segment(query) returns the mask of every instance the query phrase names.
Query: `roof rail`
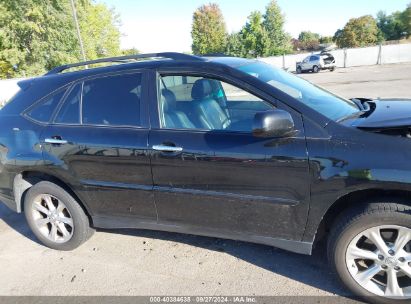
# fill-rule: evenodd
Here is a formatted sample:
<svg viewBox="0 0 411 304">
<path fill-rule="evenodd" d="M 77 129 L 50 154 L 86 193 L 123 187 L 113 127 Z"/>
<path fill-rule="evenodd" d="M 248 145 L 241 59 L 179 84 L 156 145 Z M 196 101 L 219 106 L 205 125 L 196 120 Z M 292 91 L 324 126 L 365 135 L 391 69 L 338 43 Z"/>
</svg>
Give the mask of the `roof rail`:
<svg viewBox="0 0 411 304">
<path fill-rule="evenodd" d="M 71 68 L 83 66 L 87 66 L 93 64 L 109 62 L 123 62 L 131 60 L 135 60 L 153 58 L 163 58 L 175 60 L 198 61 L 204 61 L 204 59 L 200 57 L 192 55 L 180 53 L 172 52 L 165 52 L 161 53 L 157 53 L 141 54 L 122 56 L 116 57 L 104 58 L 82 62 L 71 64 L 64 65 L 54 68 L 44 75 L 48 75 L 57 74 L 63 72 L 63 71 Z"/>
</svg>

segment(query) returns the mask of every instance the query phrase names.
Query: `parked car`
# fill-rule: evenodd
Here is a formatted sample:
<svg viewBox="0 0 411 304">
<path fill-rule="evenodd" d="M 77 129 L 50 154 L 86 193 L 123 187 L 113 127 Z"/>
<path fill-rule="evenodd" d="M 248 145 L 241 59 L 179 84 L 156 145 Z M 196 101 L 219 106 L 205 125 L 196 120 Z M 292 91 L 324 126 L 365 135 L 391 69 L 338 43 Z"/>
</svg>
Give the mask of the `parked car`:
<svg viewBox="0 0 411 304">
<path fill-rule="evenodd" d="M 23 212 L 32 231 L 44 245 L 57 250 L 72 250 L 86 241 L 96 228 L 143 228 L 233 239 L 264 244 L 303 254 L 311 254 L 313 247 L 322 240 L 327 240 L 329 261 L 345 285 L 356 294 L 378 303 L 404 303 L 411 298 L 411 120 L 411 100 L 392 100 L 343 99 L 286 72 L 258 61 L 226 57 L 201 57 L 175 53 L 162 53 L 111 58 L 57 67 L 44 76 L 19 82 L 21 90 L 0 112 L 0 200 L 16 212 Z M 69 70 L 104 62 L 120 64 L 74 71 Z"/>
<path fill-rule="evenodd" d="M 327 70 L 334 71 L 336 67 L 335 59 L 332 54 L 328 53 L 320 53 L 322 54 L 317 54 L 308 56 L 301 62 L 297 62 L 296 65 L 296 72 L 299 73 L 310 71 L 316 73 L 317 73 L 321 70 Z"/>
</svg>

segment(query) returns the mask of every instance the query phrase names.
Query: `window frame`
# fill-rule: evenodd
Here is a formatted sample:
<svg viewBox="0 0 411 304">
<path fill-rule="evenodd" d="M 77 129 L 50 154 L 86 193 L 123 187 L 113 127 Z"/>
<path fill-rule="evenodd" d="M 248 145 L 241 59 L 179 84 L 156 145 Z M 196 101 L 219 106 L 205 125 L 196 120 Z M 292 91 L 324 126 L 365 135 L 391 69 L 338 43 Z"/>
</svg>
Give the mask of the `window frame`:
<svg viewBox="0 0 411 304">
<path fill-rule="evenodd" d="M 94 75 L 80 78 L 72 82 L 68 85 L 69 87 L 66 91 L 50 121 L 49 125 L 62 126 L 90 127 L 109 128 L 115 128 L 148 129 L 148 107 L 147 102 L 144 102 L 144 100 L 148 101 L 149 82 L 147 74 L 147 69 L 134 69 L 132 70 L 120 71 Z M 126 75 L 130 75 L 131 74 L 141 74 L 141 85 L 140 116 L 140 126 L 130 125 L 112 125 L 83 123 L 82 110 L 83 93 L 81 93 L 79 108 L 79 123 L 60 123 L 55 121 L 62 107 L 67 100 L 67 98 L 74 88 L 75 88 L 79 83 L 83 89 L 84 82 L 96 79 Z"/>
<path fill-rule="evenodd" d="M 268 105 L 274 109 L 278 108 L 278 100 L 264 92 L 242 81 L 232 77 L 223 76 L 216 73 L 199 71 L 197 70 L 165 70 L 156 70 L 155 84 L 154 86 L 155 92 L 154 101 L 155 103 L 151 112 L 151 128 L 155 130 L 174 131 L 189 132 L 200 133 L 213 132 L 235 134 L 241 134 L 248 135 L 252 134 L 252 130 L 248 131 L 222 130 L 214 130 L 195 128 L 197 129 L 181 128 L 169 128 L 161 127 L 160 112 L 161 111 L 159 102 L 161 97 L 160 88 L 161 77 L 174 76 L 180 76 L 209 78 L 215 80 L 221 81 L 238 88 L 246 92 L 259 98 Z"/>
</svg>

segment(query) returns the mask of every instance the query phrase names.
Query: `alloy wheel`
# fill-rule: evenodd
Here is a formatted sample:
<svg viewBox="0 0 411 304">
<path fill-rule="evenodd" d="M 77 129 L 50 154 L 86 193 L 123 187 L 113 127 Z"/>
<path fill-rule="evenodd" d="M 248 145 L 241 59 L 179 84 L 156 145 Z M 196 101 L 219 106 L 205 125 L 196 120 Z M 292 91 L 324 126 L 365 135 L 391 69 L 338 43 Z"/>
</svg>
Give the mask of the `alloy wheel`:
<svg viewBox="0 0 411 304">
<path fill-rule="evenodd" d="M 360 233 L 349 243 L 346 253 L 346 266 L 354 280 L 364 289 L 373 294 L 393 299 L 397 298 L 406 299 L 411 299 L 411 229 L 402 226 L 392 225 L 383 225 L 368 229 Z"/>
<path fill-rule="evenodd" d="M 40 194 L 34 200 L 32 206 L 32 213 L 34 222 L 39 232 L 49 240 L 58 243 L 66 243 L 72 238 L 74 230 L 74 225 L 72 216 L 64 203 L 54 196 L 47 194 Z"/>
</svg>

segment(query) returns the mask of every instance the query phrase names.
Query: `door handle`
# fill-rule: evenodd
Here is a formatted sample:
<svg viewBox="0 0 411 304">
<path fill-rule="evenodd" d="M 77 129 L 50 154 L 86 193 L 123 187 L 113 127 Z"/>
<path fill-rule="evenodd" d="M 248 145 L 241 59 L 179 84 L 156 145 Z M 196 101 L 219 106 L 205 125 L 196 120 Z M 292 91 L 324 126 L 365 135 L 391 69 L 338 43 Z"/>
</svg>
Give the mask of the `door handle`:
<svg viewBox="0 0 411 304">
<path fill-rule="evenodd" d="M 165 152 L 182 152 L 183 150 L 183 148 L 181 147 L 170 146 L 164 145 L 154 145 L 152 146 L 153 150 Z"/>
<path fill-rule="evenodd" d="M 61 145 L 66 144 L 69 142 L 66 140 L 55 138 L 46 138 L 45 141 L 45 143 L 54 144 Z"/>
</svg>

